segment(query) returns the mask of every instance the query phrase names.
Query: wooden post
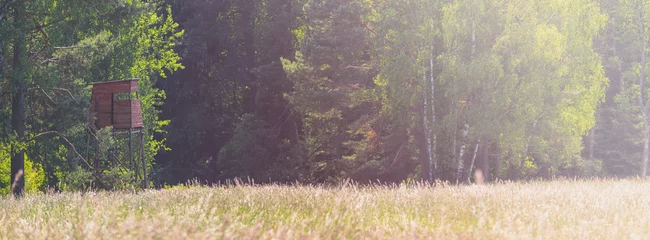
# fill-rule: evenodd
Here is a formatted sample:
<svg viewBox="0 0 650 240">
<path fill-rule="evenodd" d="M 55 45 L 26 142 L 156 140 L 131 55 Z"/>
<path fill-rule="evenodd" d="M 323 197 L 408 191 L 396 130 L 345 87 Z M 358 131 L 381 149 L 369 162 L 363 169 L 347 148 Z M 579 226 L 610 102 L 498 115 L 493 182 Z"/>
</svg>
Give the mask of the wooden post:
<svg viewBox="0 0 650 240">
<path fill-rule="evenodd" d="M 132 133 L 133 129 L 131 128 L 129 128 L 128 132 L 129 150 L 129 158 L 130 162 L 129 163 L 132 167 L 134 166 L 133 155 L 133 146 Z M 136 175 L 134 176 L 135 181 L 137 181 L 137 172 L 136 170 Z"/>
<path fill-rule="evenodd" d="M 142 163 L 143 175 L 143 189 L 146 189 L 148 184 L 148 181 L 146 168 L 147 168 L 145 156 L 144 151 L 145 144 L 144 141 L 144 129 L 141 129 L 140 135 L 141 137 L 140 157 Z"/>
<path fill-rule="evenodd" d="M 99 174 L 100 172 L 100 155 L 101 153 L 99 151 L 101 142 L 97 141 L 93 141 L 92 147 L 94 147 L 93 152 L 93 164 L 95 169 L 95 173 Z M 89 143 L 89 148 L 91 147 Z M 91 132 L 92 135 L 92 130 L 90 130 Z"/>
<path fill-rule="evenodd" d="M 140 164 L 138 160 L 140 159 L 136 160 L 132 163 L 135 171 L 134 170 L 135 174 L 135 181 L 136 183 L 139 179 L 140 173 Z"/>
</svg>

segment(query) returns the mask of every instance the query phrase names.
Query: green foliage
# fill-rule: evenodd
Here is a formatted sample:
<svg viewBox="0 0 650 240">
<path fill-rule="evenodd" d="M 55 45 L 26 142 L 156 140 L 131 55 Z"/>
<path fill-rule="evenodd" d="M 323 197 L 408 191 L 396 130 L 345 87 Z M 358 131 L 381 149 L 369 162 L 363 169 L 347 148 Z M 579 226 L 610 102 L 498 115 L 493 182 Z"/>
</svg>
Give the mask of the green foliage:
<svg viewBox="0 0 650 240">
<path fill-rule="evenodd" d="M 78 166 L 76 169 L 64 172 L 57 172 L 59 181 L 56 186 L 59 190 L 64 191 L 84 191 L 90 189 L 92 186 L 92 173 Z"/>
<path fill-rule="evenodd" d="M 218 159 L 222 162 L 218 165 L 227 166 L 231 166 L 224 172 L 231 173 L 239 173 L 240 175 L 230 176 L 230 178 L 235 177 L 250 177 L 254 179 L 262 179 L 262 172 L 268 168 L 269 158 L 270 154 L 269 150 L 265 148 L 272 137 L 271 132 L 265 130 L 268 128 L 264 126 L 264 122 L 257 119 L 252 115 L 245 115 L 235 130 L 233 138 L 220 150 Z"/>
<path fill-rule="evenodd" d="M 159 120 L 160 107 L 165 96 L 164 92 L 155 86 L 157 81 L 182 68 L 174 48 L 183 34 L 171 14 L 171 8 L 164 5 L 162 1 L 77 1 L 73 0 L 59 1 L 44 1 L 27 2 L 26 10 L 31 17 L 26 27 L 35 33 L 25 36 L 29 53 L 38 53 L 30 55 L 28 67 L 30 73 L 23 79 L 27 84 L 26 107 L 29 118 L 25 119 L 29 142 L 12 141 L 16 146 L 22 146 L 45 171 L 48 186 L 56 186 L 59 180 L 75 189 L 90 186 L 90 182 L 106 182 L 107 188 L 121 188 L 112 185 L 124 185 L 120 181 L 133 178 L 116 169 L 108 168 L 103 180 L 89 179 L 85 172 L 91 172 L 87 157 L 96 155 L 101 156 L 101 165 L 115 166 L 106 156 L 106 149 L 95 149 L 87 129 L 90 89 L 88 83 L 139 77 L 139 94 L 144 114 L 147 164 L 151 169 L 156 153 L 164 148 L 164 136 L 155 138 L 153 134 L 165 134 L 164 127 L 169 121 Z M 5 92 L 1 90 L 0 113 L 10 114 L 10 105 L 14 98 L 6 97 Z M 0 59 L 13 59 L 11 47 L 4 39 L 0 48 Z M 0 88 L 4 90 L 9 82 L 9 75 L 1 75 Z M 12 66 L 0 60 L 0 72 L 4 74 Z M 6 132 L 10 132 L 8 121 L 3 117 L 0 126 Z M 14 8 L 14 3 L 2 5 L 10 9 Z M 2 24 L 9 20 L 0 16 Z M 56 134 L 40 134 L 55 131 Z M 121 140 L 112 144 L 123 144 Z"/>
<path fill-rule="evenodd" d="M 477 167 L 490 175 L 487 180 L 566 176 L 635 175 L 642 166 L 644 138 L 650 130 L 643 117 L 650 94 L 645 87 L 649 73 L 643 46 L 649 38 L 646 27 L 650 20 L 641 10 L 650 7 L 645 1 L 549 0 L 475 0 L 431 1 L 328 0 L 312 1 L 274 0 L 234 1 L 224 0 L 118 1 L 41 0 L 25 2 L 30 21 L 22 22 L 6 14 L 21 6 L 11 2 L 0 15 L 0 131 L 0 142 L 24 151 L 44 177 L 26 176 L 64 190 L 84 190 L 90 187 L 109 189 L 132 189 L 137 178 L 130 163 L 116 162 L 127 155 L 116 148 L 128 142 L 113 136 L 107 127 L 95 136 L 88 136 L 90 82 L 137 78 L 145 128 L 145 162 L 156 184 L 180 183 L 193 179 L 215 183 L 236 177 L 267 181 L 337 182 L 342 180 L 401 182 L 430 172 L 439 180 L 465 180 Z M 25 83 L 26 137 L 21 139 L 10 122 L 13 102 L 18 98 L 14 83 Z M 29 52 L 26 64 L 13 64 L 14 52 Z M 98 159 L 99 172 L 91 163 Z"/>
<path fill-rule="evenodd" d="M 169 124 L 169 120 L 163 120 L 159 119 L 160 110 L 159 109 L 165 96 L 165 91 L 154 86 L 157 79 L 155 75 L 159 75 L 162 78 L 166 78 L 165 70 L 171 73 L 184 68 L 182 64 L 178 62 L 180 58 L 173 48 L 178 41 L 184 34 L 183 30 L 177 30 L 179 24 L 173 21 L 170 7 L 167 7 L 165 16 L 157 11 L 153 11 L 142 15 L 136 22 L 132 33 L 137 40 L 133 51 L 137 53 L 133 60 L 133 65 L 131 68 L 131 74 L 139 78 L 139 89 L 140 99 L 143 110 L 143 119 L 146 129 L 146 144 L 145 153 L 149 167 L 153 161 L 154 157 L 161 149 L 165 148 L 165 138 L 159 139 L 154 138 L 154 134 L 165 133 L 164 127 Z"/>
<path fill-rule="evenodd" d="M 590 1 L 507 1 L 456 1 L 452 4 L 445 6 L 442 26 L 446 52 L 439 59 L 442 65 L 441 81 L 448 96 L 470 104 L 466 110 L 445 116 L 445 122 L 456 124 L 457 118 L 466 119 L 475 131 L 469 131 L 472 136 L 498 140 L 505 162 L 501 167 L 508 169 L 517 168 L 519 172 L 508 177 L 535 175 L 535 172 L 562 166 L 569 166 L 569 162 L 582 148 L 582 138 L 595 124 L 594 116 L 598 105 L 603 99 L 608 82 L 598 56 L 591 43 L 605 25 L 606 16 L 600 13 L 598 4 Z"/>
<path fill-rule="evenodd" d="M 29 193 L 33 193 L 38 192 L 43 190 L 47 187 L 45 180 L 45 173 L 43 169 L 40 164 L 32 162 L 29 158 L 25 157 L 25 167 L 24 176 L 26 183 L 25 188 L 25 192 Z M 10 156 L 10 146 L 0 143 L 0 176 L 10 176 L 11 165 Z M 0 195 L 8 195 L 10 191 L 13 180 L 14 179 L 10 180 L 9 177 L 0 178 Z"/>
<path fill-rule="evenodd" d="M 120 153 L 115 150 L 118 142 L 124 140 L 113 138 L 113 127 L 106 127 L 96 132 L 94 136 L 98 140 L 97 147 L 92 151 L 96 151 L 93 158 L 97 158 L 100 162 L 101 173 L 97 173 L 95 169 L 89 169 L 87 165 L 71 167 L 65 171 L 56 171 L 55 174 L 58 180 L 55 186 L 62 191 L 85 191 L 91 189 L 120 190 L 131 189 L 136 186 L 140 186 L 138 181 L 135 180 L 134 176 L 133 169 L 127 169 L 124 163 L 115 162 L 115 159 L 121 158 L 125 159 L 124 153 Z"/>
<path fill-rule="evenodd" d="M 140 186 L 138 182 L 133 181 L 134 177 L 134 173 L 118 167 L 116 167 L 103 171 L 101 175 L 97 176 L 97 177 L 92 183 L 97 185 L 104 189 L 111 190 L 122 190 L 133 189 L 137 186 Z"/>
<path fill-rule="evenodd" d="M 598 114 L 598 122 L 595 130 L 593 156 L 602 160 L 604 171 L 609 175 L 621 177 L 632 176 L 643 174 L 644 145 L 645 136 L 649 130 L 643 116 L 648 110 L 648 94 L 647 90 L 648 78 L 648 70 L 647 61 L 643 66 L 644 58 L 647 54 L 644 46 L 650 37 L 647 31 L 647 27 L 650 22 L 650 18 L 644 14 L 650 5 L 647 1 L 601 1 L 603 11 L 610 16 L 605 30 L 596 43 L 597 48 L 602 57 L 606 72 L 611 82 L 611 86 L 607 92 L 606 102 L 602 104 Z"/>
<path fill-rule="evenodd" d="M 162 180 L 174 183 L 198 178 L 203 181 L 221 181 L 234 176 L 250 176 L 266 182 L 271 171 L 273 179 L 279 181 L 294 181 L 305 172 L 291 171 L 299 160 L 301 118 L 283 96 L 292 86 L 281 67 L 280 58 L 293 58 L 296 39 L 292 33 L 304 3 L 288 0 L 238 1 L 219 0 L 215 1 L 199 0 L 195 1 L 173 1 L 172 11 L 181 26 L 186 27 L 186 32 L 178 48 L 183 63 L 186 67 L 159 84 L 165 91 L 167 98 L 164 102 L 162 115 L 172 121 L 165 129 L 169 130 L 167 142 L 171 150 L 162 151 L 157 160 Z M 266 153 L 265 159 L 251 160 L 251 156 L 236 154 L 242 151 L 241 144 Z M 263 162 L 262 166 L 245 166 L 249 162 Z M 247 127 L 251 118 L 259 125 L 252 128 Z M 246 136 L 263 136 L 263 139 L 244 139 Z M 253 176 L 243 168 L 256 172 Z"/>
</svg>

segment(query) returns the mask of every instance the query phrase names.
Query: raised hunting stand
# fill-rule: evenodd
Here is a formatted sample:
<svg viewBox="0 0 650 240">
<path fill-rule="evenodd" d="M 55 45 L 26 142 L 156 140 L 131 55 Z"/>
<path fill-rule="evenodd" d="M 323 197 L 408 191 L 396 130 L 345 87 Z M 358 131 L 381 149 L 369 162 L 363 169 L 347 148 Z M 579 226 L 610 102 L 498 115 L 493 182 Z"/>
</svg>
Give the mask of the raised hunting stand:
<svg viewBox="0 0 650 240">
<path fill-rule="evenodd" d="M 99 150 L 100 140 L 97 136 L 97 132 L 103 128 L 112 126 L 112 134 L 115 144 L 109 148 L 108 164 L 117 164 L 124 168 L 131 168 L 135 173 L 135 181 L 142 180 L 142 187 L 146 188 L 148 184 L 146 167 L 147 168 L 144 152 L 144 126 L 142 116 L 141 104 L 138 98 L 138 79 L 124 80 L 92 83 L 91 105 L 88 124 L 92 135 L 96 141 L 92 141 L 95 145 L 97 150 L 94 159 L 94 167 L 97 172 L 101 172 L 102 166 L 100 161 Z M 134 149 L 134 135 L 135 133 L 139 141 Z M 139 154 L 139 159 L 134 159 L 134 151 Z M 126 157 L 129 159 L 129 165 L 123 164 Z M 91 135 L 89 135 L 89 145 L 91 144 Z M 142 175 L 140 178 L 140 167 L 142 170 Z M 128 140 L 122 138 L 128 135 Z"/>
</svg>

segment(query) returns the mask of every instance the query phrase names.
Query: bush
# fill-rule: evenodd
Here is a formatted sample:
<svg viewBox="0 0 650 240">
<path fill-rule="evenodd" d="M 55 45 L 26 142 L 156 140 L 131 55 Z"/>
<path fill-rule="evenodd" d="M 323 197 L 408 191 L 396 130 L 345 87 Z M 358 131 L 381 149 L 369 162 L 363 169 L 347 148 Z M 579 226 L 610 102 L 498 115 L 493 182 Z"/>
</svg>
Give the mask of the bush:
<svg viewBox="0 0 650 240">
<path fill-rule="evenodd" d="M 24 170 L 25 178 L 25 191 L 29 193 L 36 192 L 43 190 L 45 186 L 45 173 L 43 169 L 40 164 L 34 163 L 25 155 L 25 172 Z M 13 179 L 11 179 L 11 154 L 9 145 L 0 143 L 0 176 L 4 176 L 0 180 L 0 194 L 5 195 L 9 194 L 11 190 L 11 184 L 13 183 Z"/>
<path fill-rule="evenodd" d="M 57 187 L 62 191 L 74 191 L 87 190 L 92 184 L 93 180 L 92 173 L 83 169 L 84 168 L 78 167 L 75 170 L 67 172 L 57 172 L 56 174 L 59 181 Z"/>
<path fill-rule="evenodd" d="M 139 186 L 136 182 L 134 185 L 134 176 L 132 172 L 116 167 L 104 171 L 100 174 L 96 175 L 91 172 L 80 167 L 77 167 L 77 169 L 73 171 L 62 173 L 58 176 L 60 180 L 58 186 L 59 190 L 67 192 L 72 191 L 84 191 L 91 188 L 107 190 L 122 190 L 131 189 Z"/>
</svg>

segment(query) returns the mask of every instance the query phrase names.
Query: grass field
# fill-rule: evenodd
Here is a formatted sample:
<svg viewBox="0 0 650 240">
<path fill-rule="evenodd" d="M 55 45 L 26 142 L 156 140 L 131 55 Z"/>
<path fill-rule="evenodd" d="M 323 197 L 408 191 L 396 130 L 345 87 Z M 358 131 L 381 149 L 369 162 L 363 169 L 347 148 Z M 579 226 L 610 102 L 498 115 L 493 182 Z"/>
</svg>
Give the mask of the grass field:
<svg viewBox="0 0 650 240">
<path fill-rule="evenodd" d="M 560 181 L 549 182 L 507 183 L 487 185 L 430 187 L 417 185 L 361 187 L 350 184 L 338 187 L 280 186 L 183 187 L 166 190 L 150 190 L 138 193 L 73 193 L 30 195 L 18 200 L 0 199 L 0 238 L 9 239 L 259 239 L 437 239 L 650 239 L 650 181 L 633 179 L 628 180 Z"/>
</svg>

